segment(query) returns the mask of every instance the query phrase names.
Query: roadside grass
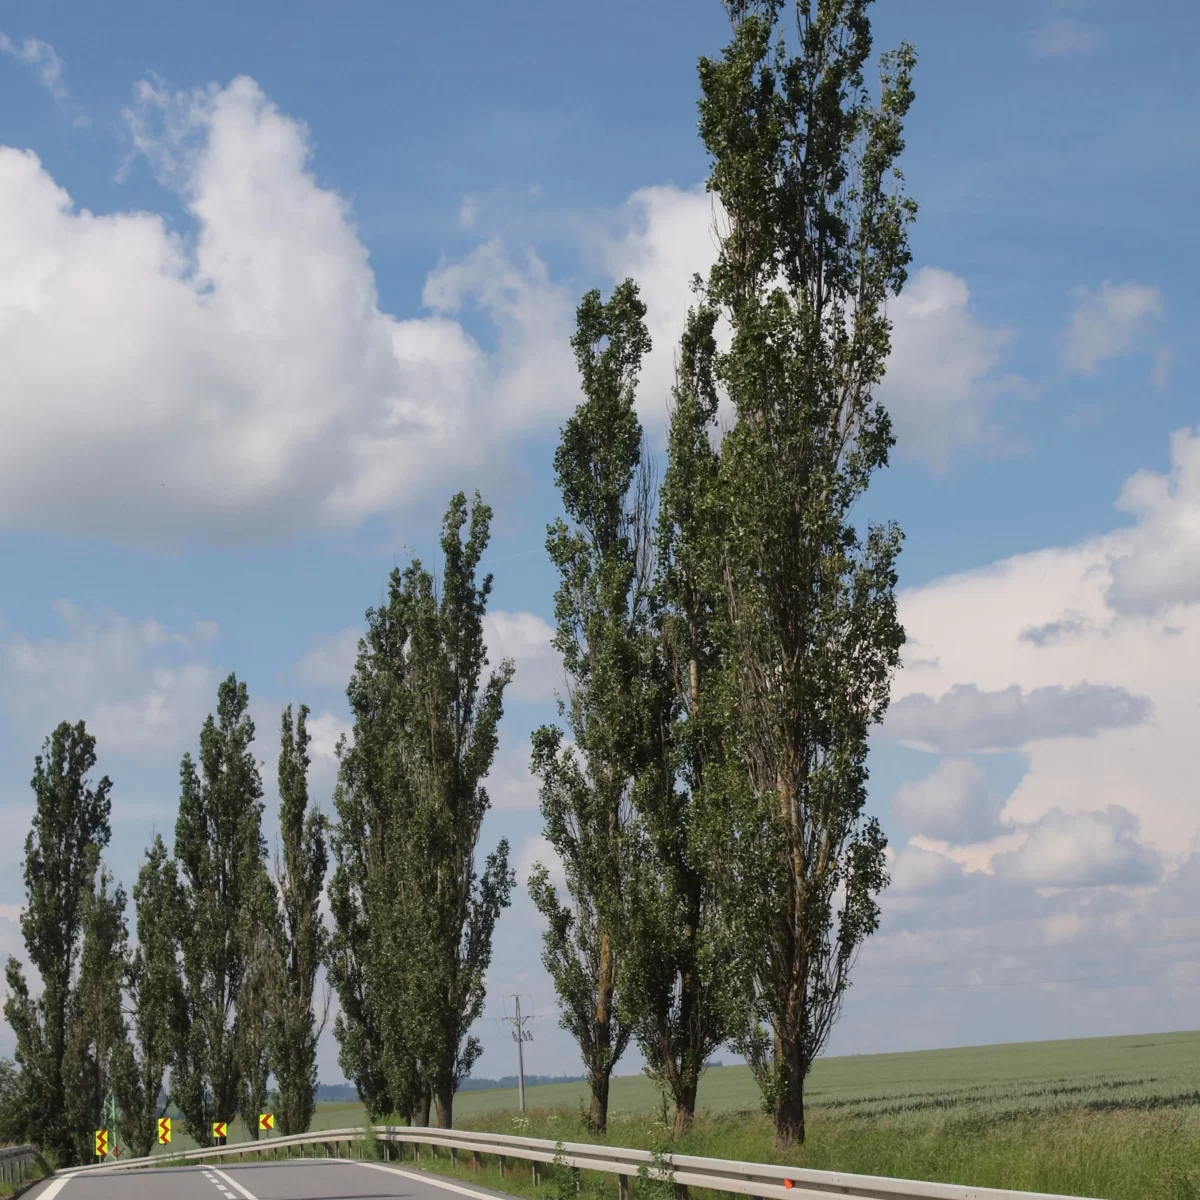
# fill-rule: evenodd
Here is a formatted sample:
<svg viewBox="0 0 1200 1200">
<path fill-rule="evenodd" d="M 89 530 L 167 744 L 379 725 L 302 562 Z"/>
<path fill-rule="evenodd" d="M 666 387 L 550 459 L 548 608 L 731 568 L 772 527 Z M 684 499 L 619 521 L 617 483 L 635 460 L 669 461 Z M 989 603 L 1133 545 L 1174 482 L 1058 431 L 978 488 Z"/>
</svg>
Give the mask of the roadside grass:
<svg viewBox="0 0 1200 1200">
<path fill-rule="evenodd" d="M 699 1119 L 684 1138 L 670 1142 L 657 1089 L 643 1076 L 613 1080 L 608 1134 L 603 1140 L 589 1133 L 584 1113 L 586 1087 L 581 1084 L 542 1085 L 526 1089 L 530 1112 L 519 1115 L 515 1090 L 471 1091 L 456 1096 L 455 1126 L 565 1141 L 591 1142 L 857 1173 L 1116 1200 L 1200 1200 L 1200 1031 L 818 1060 L 809 1079 L 808 1137 L 805 1146 L 780 1157 L 773 1153 L 770 1123 L 759 1108 L 757 1090 L 746 1067 L 711 1068 L 701 1082 Z M 490 1160 L 473 1171 L 464 1154 L 453 1164 L 448 1154 L 423 1147 L 420 1160 L 405 1163 L 534 1200 L 562 1200 L 567 1184 L 546 1168 L 541 1185 L 533 1184 L 528 1165 L 511 1161 L 504 1177 Z M 366 1116 L 360 1103 L 320 1104 L 312 1128 L 364 1127 Z M 584 1172 L 580 1179 L 580 1200 L 616 1200 L 616 1179 Z M 169 1150 L 176 1153 L 190 1145 L 180 1131 Z M 230 1127 L 230 1143 L 247 1136 L 239 1123 Z"/>
</svg>

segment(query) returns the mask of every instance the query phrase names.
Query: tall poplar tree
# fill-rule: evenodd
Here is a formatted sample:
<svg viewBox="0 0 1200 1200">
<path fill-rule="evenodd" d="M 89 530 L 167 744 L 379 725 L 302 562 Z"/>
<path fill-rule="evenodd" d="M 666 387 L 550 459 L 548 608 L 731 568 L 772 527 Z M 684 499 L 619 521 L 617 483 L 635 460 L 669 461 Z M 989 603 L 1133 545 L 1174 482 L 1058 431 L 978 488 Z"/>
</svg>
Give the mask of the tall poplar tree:
<svg viewBox="0 0 1200 1200">
<path fill-rule="evenodd" d="M 121 1136 L 133 1155 L 148 1155 L 156 1141 L 158 1117 L 164 1114 L 163 1083 L 183 1026 L 183 993 L 179 977 L 178 946 L 180 936 L 181 898 L 176 867 L 161 836 L 156 836 L 146 854 L 132 892 L 136 910 L 137 945 L 130 956 L 126 989 L 132 1017 L 131 1038 L 119 1050 L 113 1065 L 113 1083 L 121 1114 Z"/>
<path fill-rule="evenodd" d="M 181 793 L 173 847 L 180 877 L 180 938 L 185 1018 L 171 1073 L 172 1098 L 183 1113 L 187 1131 L 199 1145 L 210 1145 L 212 1122 L 232 1120 L 237 1110 L 242 1071 L 235 1020 L 249 955 L 247 918 L 260 900 L 266 848 L 261 828 L 263 805 L 260 772 L 252 752 L 254 725 L 248 714 L 247 686 L 231 675 L 219 685 L 216 717 L 209 715 L 201 732 L 198 764 L 186 753 L 181 766 Z"/>
<path fill-rule="evenodd" d="M 326 1003 L 319 1021 L 314 1007 L 318 969 L 328 941 L 319 908 L 328 862 L 326 839 L 327 820 L 317 807 L 309 804 L 307 780 L 309 735 L 306 724 L 309 709 L 302 704 L 294 721 L 290 705 L 282 715 L 279 767 L 281 858 L 277 859 L 276 874 L 283 921 L 283 956 L 277 967 L 271 991 L 271 1062 L 279 1093 L 277 1120 L 281 1134 L 298 1134 L 308 1131 L 314 1110 L 317 1082 L 316 1047 L 329 1010 Z"/>
<path fill-rule="evenodd" d="M 16 1037 L 15 1058 L 21 1069 L 22 1103 L 17 1107 L 38 1123 L 25 1134 L 55 1154 L 61 1166 L 75 1162 L 78 1142 L 68 1116 L 64 1074 L 75 969 L 81 956 L 84 929 L 102 852 L 110 839 L 111 783 L 105 776 L 93 788 L 87 777 L 96 764 L 95 741 L 82 723 L 62 723 L 55 729 L 36 758 L 32 784 L 36 800 L 32 826 L 25 843 L 24 877 L 27 897 L 20 924 L 29 961 L 42 980 L 42 994 L 32 999 L 20 963 L 10 956 L 5 969 L 9 992 L 3 1012 Z"/>
<path fill-rule="evenodd" d="M 916 213 L 894 165 L 903 148 L 902 126 L 912 100 L 913 51 L 906 45 L 879 57 L 880 93 L 873 100 L 863 74 L 872 49 L 868 0 L 794 0 L 785 24 L 783 0 L 726 0 L 734 37 L 719 60 L 700 59 L 700 133 L 713 161 L 708 187 L 724 208 L 718 259 L 709 276 L 705 302 L 723 314 L 733 331 L 730 350 L 715 357 L 714 376 L 731 400 L 735 419 L 722 441 L 720 467 L 722 617 L 731 746 L 741 766 L 742 784 L 728 793 L 725 909 L 735 926 L 742 978 L 748 981 L 746 1029 L 738 1041 L 762 1087 L 780 1149 L 804 1139 L 804 1081 L 839 1012 L 857 949 L 878 924 L 877 894 L 885 884 L 885 839 L 876 820 L 865 815 L 868 731 L 884 714 L 904 637 L 893 596 L 901 534 L 893 523 L 856 529 L 851 511 L 894 444 L 888 413 L 873 399 L 891 346 L 886 304 L 906 282 L 908 226 Z"/>
<path fill-rule="evenodd" d="M 699 1081 L 708 1056 L 734 1032 L 736 977 L 732 930 L 720 907 L 719 864 L 726 842 L 722 802 L 729 764 L 725 746 L 727 726 L 720 688 L 722 648 L 718 641 L 720 584 L 713 570 L 713 552 L 719 544 L 718 455 L 709 435 L 719 401 L 713 378 L 715 311 L 702 307 L 691 312 L 679 348 L 667 447 L 667 465 L 659 497 L 654 613 L 658 678 L 665 697 L 657 706 L 661 765 L 652 761 L 633 792 L 637 814 L 627 886 L 627 923 L 623 940 L 626 968 L 623 999 L 650 1074 L 675 1103 L 675 1135 L 684 1134 L 694 1118 Z"/>
<path fill-rule="evenodd" d="M 657 735 L 662 716 L 650 619 L 653 483 L 642 453 L 642 432 L 633 403 L 641 360 L 650 348 L 644 305 L 632 280 L 625 280 L 605 304 L 597 290 L 586 294 L 579 307 L 573 345 L 585 398 L 565 425 L 555 457 L 556 480 L 569 521 L 558 520 L 548 530 L 547 549 L 559 572 L 554 645 L 561 655 L 569 682 L 568 696 L 558 706 L 573 745 L 558 726 L 543 726 L 533 734 L 532 770 L 539 780 L 545 835 L 564 866 L 567 898 L 560 898 L 544 863 L 531 872 L 528 890 L 547 923 L 543 959 L 558 992 L 564 1026 L 578 1042 L 591 1089 L 590 1121 L 598 1131 L 606 1128 L 610 1077 L 633 1032 L 622 1006 L 625 889 L 634 788 L 640 775 L 662 761 Z"/>
<path fill-rule="evenodd" d="M 367 627 L 348 694 L 355 719 L 353 745 L 343 743 L 332 843 L 336 865 L 329 893 L 335 924 L 329 955 L 330 973 L 343 1004 L 335 1028 L 344 1068 L 373 1112 L 394 1106 L 410 1120 L 427 1123 L 431 1100 L 436 1102 L 438 1124 L 450 1127 L 455 1090 L 481 1051 L 469 1028 L 481 1013 L 495 921 L 509 901 L 513 879 L 505 839 L 477 870 L 476 853 L 481 824 L 490 804 L 481 782 L 493 762 L 505 688 L 513 673 L 507 660 L 480 685 L 487 659 L 482 624 L 493 579 L 476 580 L 477 567 L 488 542 L 491 510 L 476 497 L 470 511 L 462 493 L 453 497 L 442 526 L 443 569 L 440 590 L 419 560 L 391 574 L 387 604 L 367 612 Z"/>
<path fill-rule="evenodd" d="M 128 965 L 127 928 L 124 915 L 127 897 L 103 867 L 85 902 L 79 978 L 72 992 L 69 1008 L 67 1050 L 64 1065 L 67 1114 L 73 1137 L 75 1161 L 86 1162 L 94 1155 L 93 1138 L 95 1129 L 105 1127 L 105 1107 L 113 1085 L 112 1067 L 125 1050 L 127 1032 L 122 1005 L 122 992 Z"/>
</svg>

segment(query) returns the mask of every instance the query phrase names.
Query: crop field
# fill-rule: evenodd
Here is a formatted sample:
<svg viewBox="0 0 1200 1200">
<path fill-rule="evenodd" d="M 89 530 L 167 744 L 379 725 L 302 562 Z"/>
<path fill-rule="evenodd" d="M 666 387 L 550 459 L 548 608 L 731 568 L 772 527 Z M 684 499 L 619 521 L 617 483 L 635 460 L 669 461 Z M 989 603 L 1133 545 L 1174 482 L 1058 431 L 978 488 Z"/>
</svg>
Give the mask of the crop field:
<svg viewBox="0 0 1200 1200">
<path fill-rule="evenodd" d="M 778 1159 L 772 1152 L 770 1124 L 759 1108 L 757 1089 L 746 1067 L 711 1068 L 702 1081 L 697 1124 L 683 1140 L 668 1148 L 660 1096 L 645 1077 L 621 1077 L 612 1082 L 609 1143 L 759 1161 L 781 1161 L 815 1168 L 1121 1200 L 1200 1200 L 1200 1032 L 1175 1033 L 823 1059 L 815 1065 L 809 1080 L 808 1138 L 805 1146 Z M 584 1084 L 556 1084 L 527 1088 L 527 1116 L 518 1114 L 516 1090 L 468 1091 L 456 1097 L 456 1126 L 573 1141 L 597 1140 L 581 1117 L 587 1094 Z M 314 1129 L 362 1125 L 366 1117 L 359 1103 L 320 1104 Z M 529 1196 L 542 1196 L 522 1173 L 500 1176 L 487 1165 L 477 1179 L 482 1184 Z M 581 1200 L 610 1200 L 616 1191 L 609 1177 L 584 1177 Z M 439 1159 L 437 1170 L 461 1176 L 466 1168 Z M 187 1141 L 177 1134 L 172 1149 L 187 1149 Z M 230 1126 L 231 1141 L 245 1136 L 240 1127 Z"/>
</svg>

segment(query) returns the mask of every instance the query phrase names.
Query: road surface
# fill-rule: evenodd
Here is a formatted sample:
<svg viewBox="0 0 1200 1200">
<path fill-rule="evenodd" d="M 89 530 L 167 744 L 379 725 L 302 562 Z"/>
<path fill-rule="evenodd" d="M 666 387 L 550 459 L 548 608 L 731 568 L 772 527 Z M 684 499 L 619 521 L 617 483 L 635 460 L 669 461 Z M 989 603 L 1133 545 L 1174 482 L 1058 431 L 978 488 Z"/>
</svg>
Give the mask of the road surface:
<svg viewBox="0 0 1200 1200">
<path fill-rule="evenodd" d="M 22 1200 L 401 1200 L 512 1200 L 503 1194 L 395 1166 L 348 1160 L 309 1160 L 217 1166 L 200 1165 L 174 1168 L 113 1169 L 72 1177 L 57 1177 L 44 1181 L 22 1195 Z"/>
</svg>

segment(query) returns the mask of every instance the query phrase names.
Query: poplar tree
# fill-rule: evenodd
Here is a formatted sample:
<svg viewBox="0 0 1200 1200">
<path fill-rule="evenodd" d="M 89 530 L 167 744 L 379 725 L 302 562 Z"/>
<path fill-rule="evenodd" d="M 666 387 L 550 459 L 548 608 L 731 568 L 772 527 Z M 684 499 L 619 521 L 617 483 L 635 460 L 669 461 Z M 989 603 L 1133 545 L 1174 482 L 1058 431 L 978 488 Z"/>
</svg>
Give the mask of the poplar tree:
<svg viewBox="0 0 1200 1200">
<path fill-rule="evenodd" d="M 64 1061 L 67 1053 L 74 975 L 82 950 L 84 928 L 100 862 L 100 853 L 110 840 L 111 782 L 104 776 L 93 788 L 87 777 L 96 764 L 95 741 L 81 721 L 74 725 L 64 722 L 55 729 L 36 758 L 31 784 L 36 796 L 32 826 L 25 842 L 24 876 L 27 900 L 20 923 L 28 960 L 43 981 L 41 995 L 32 999 L 20 962 L 10 956 L 5 967 L 8 993 L 3 1012 L 16 1037 L 15 1059 L 20 1067 L 21 1102 L 12 1106 L 38 1125 L 25 1133 L 54 1154 L 61 1166 L 76 1162 L 78 1141 L 68 1115 Z"/>
<path fill-rule="evenodd" d="M 232 1120 L 238 1108 L 242 1071 L 235 1020 L 249 955 L 247 917 L 258 911 L 266 851 L 261 825 L 263 806 L 260 772 L 252 752 L 254 725 L 248 714 L 247 686 L 231 674 L 218 688 L 217 714 L 208 716 L 201 732 L 198 764 L 186 753 L 181 765 L 181 793 L 173 847 L 180 877 L 180 937 L 184 1020 L 171 1074 L 171 1096 L 182 1112 L 188 1134 L 202 1147 L 212 1144 L 212 1122 Z"/>
<path fill-rule="evenodd" d="M 674 1134 L 682 1135 L 693 1121 L 700 1078 L 708 1056 L 734 1032 L 737 975 L 730 924 L 720 909 L 719 864 L 726 842 L 721 802 L 729 765 L 726 749 L 727 726 L 720 686 L 722 653 L 717 616 L 720 589 L 712 568 L 714 551 L 719 544 L 718 455 L 709 436 L 719 400 L 713 377 L 715 311 L 704 307 L 691 311 L 679 349 L 667 445 L 667 465 L 659 497 L 654 605 L 655 669 L 664 698 L 658 704 L 659 762 L 652 761 L 633 792 L 637 812 L 626 901 L 624 1003 L 651 1076 L 674 1102 Z"/>
<path fill-rule="evenodd" d="M 902 538 L 894 523 L 856 528 L 851 511 L 895 443 L 887 413 L 874 397 L 891 345 L 886 303 L 902 289 L 910 259 L 906 230 L 916 213 L 895 167 L 912 94 L 913 51 L 906 45 L 879 57 L 879 95 L 873 99 L 863 77 L 872 46 L 867 0 L 793 0 L 795 53 L 789 52 L 783 0 L 726 0 L 734 36 L 719 60 L 700 59 L 700 133 L 713 161 L 708 187 L 723 207 L 718 258 L 702 299 L 726 318 L 732 331 L 731 348 L 714 359 L 714 377 L 731 401 L 735 419 L 722 440 L 719 479 L 722 642 L 731 749 L 740 765 L 741 784 L 727 794 L 722 907 L 733 924 L 747 991 L 745 1029 L 735 1045 L 747 1056 L 773 1117 L 777 1149 L 804 1141 L 804 1079 L 837 1018 L 857 950 L 878 924 L 877 894 L 886 885 L 885 840 L 877 821 L 865 813 L 869 727 L 883 717 L 904 637 L 895 609 L 895 566 Z"/>
<path fill-rule="evenodd" d="M 392 1104 L 410 1120 L 426 1123 L 433 1100 L 439 1126 L 451 1126 L 454 1093 L 481 1050 L 469 1030 L 482 1010 L 495 921 L 509 902 L 513 879 L 503 838 L 478 870 L 476 854 L 481 824 L 490 804 L 482 782 L 493 763 L 505 689 L 514 671 L 507 659 L 480 685 L 487 661 L 482 624 L 493 581 L 489 574 L 477 583 L 477 567 L 488 542 L 491 510 L 476 497 L 470 510 L 461 492 L 450 503 L 442 529 L 443 568 L 440 589 L 419 560 L 392 572 L 386 605 L 367 611 L 367 627 L 348 694 L 355 717 L 353 745 L 342 744 L 333 846 L 336 865 L 330 891 L 335 927 L 328 962 L 344 1010 L 335 1025 L 344 1068 L 374 1112 Z"/>
<path fill-rule="evenodd" d="M 157 1119 L 165 1113 L 164 1080 L 183 1026 L 183 994 L 179 976 L 178 949 L 182 903 L 176 867 L 161 836 L 156 836 L 147 852 L 132 891 L 136 912 L 137 944 L 129 958 L 126 991 L 132 1019 L 130 1040 L 120 1047 L 113 1066 L 113 1083 L 121 1114 L 121 1137 L 136 1157 L 149 1154 L 157 1139 Z"/>
<path fill-rule="evenodd" d="M 71 995 L 68 1013 L 68 1034 L 64 1070 L 67 1116 L 74 1141 L 74 1155 L 77 1162 L 87 1162 L 94 1154 L 93 1138 L 95 1129 L 107 1127 L 105 1107 L 113 1085 L 112 1066 L 122 1055 L 127 1033 L 122 1006 L 122 991 L 128 964 L 127 928 L 124 915 L 127 897 L 108 871 L 102 868 L 97 873 L 97 882 L 85 900 L 79 977 Z"/>
<path fill-rule="evenodd" d="M 308 1130 L 314 1112 L 317 1082 L 316 1049 L 328 1012 L 327 1002 L 318 1021 L 314 1003 L 318 968 L 325 952 L 327 939 L 319 908 L 328 862 L 326 839 L 327 820 L 317 807 L 309 804 L 307 780 L 309 736 L 306 725 L 309 709 L 302 704 L 294 721 L 291 705 L 284 711 L 281 722 L 281 746 L 278 769 L 282 857 L 277 859 L 276 871 L 284 934 L 282 961 L 277 961 L 271 994 L 271 1062 L 279 1093 L 277 1120 L 281 1134 L 300 1134 Z"/>
<path fill-rule="evenodd" d="M 624 281 L 605 304 L 596 290 L 581 301 L 572 342 L 585 398 L 565 425 L 555 457 L 556 481 L 569 522 L 560 519 L 549 527 L 546 546 L 561 578 L 555 597 L 555 643 L 570 682 L 558 709 L 572 740 L 557 726 L 543 726 L 533 734 L 532 771 L 538 777 L 546 837 L 564 866 L 567 897 L 561 899 L 544 863 L 537 866 L 529 878 L 529 894 L 547 922 L 543 960 L 559 995 L 562 1025 L 578 1042 L 591 1090 L 590 1121 L 598 1132 L 606 1128 L 610 1077 L 633 1032 L 623 1006 L 626 879 L 635 784 L 652 765 L 661 770 L 661 746 L 657 741 L 662 693 L 656 678 L 651 623 L 653 482 L 643 454 L 641 427 L 634 406 L 637 375 L 651 342 L 644 321 L 646 309 L 632 280 Z"/>
</svg>

